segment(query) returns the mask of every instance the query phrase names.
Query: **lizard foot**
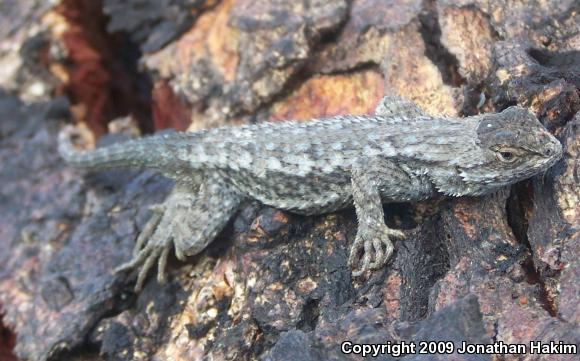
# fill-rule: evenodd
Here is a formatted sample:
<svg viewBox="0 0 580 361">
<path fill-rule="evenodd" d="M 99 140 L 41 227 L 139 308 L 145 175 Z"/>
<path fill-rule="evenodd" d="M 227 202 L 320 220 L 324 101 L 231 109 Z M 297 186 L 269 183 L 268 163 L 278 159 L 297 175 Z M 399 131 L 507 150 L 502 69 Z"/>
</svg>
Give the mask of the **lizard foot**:
<svg viewBox="0 0 580 361">
<path fill-rule="evenodd" d="M 348 263 L 349 267 L 353 269 L 352 276 L 357 277 L 369 270 L 377 270 L 384 266 L 390 257 L 394 248 L 392 243 L 390 237 L 404 238 L 404 232 L 391 229 L 383 224 L 378 227 L 373 227 L 372 232 L 359 229 L 355 241 L 351 248 Z M 358 263 L 361 266 L 357 269 Z"/>
<path fill-rule="evenodd" d="M 135 287 L 135 292 L 139 292 L 142 288 L 147 275 L 151 269 L 157 263 L 158 272 L 157 279 L 160 284 L 164 284 L 166 280 L 165 270 L 169 253 L 175 244 L 181 244 L 180 241 L 185 238 L 191 236 L 191 231 L 188 226 L 193 200 L 189 197 L 182 197 L 178 199 L 174 198 L 170 198 L 162 205 L 158 205 L 151 207 L 153 214 L 138 238 L 133 253 L 133 258 L 129 261 L 116 268 L 113 272 L 118 273 L 140 268 Z M 176 246 L 176 256 L 181 260 L 185 260 L 185 255 Z"/>
</svg>

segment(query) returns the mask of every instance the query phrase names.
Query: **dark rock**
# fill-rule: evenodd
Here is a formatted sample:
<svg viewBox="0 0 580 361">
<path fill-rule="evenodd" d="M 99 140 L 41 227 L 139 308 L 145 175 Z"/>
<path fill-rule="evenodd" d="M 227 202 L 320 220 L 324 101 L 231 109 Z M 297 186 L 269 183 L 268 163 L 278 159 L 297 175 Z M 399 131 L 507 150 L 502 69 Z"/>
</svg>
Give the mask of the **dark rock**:
<svg viewBox="0 0 580 361">
<path fill-rule="evenodd" d="M 154 1 L 132 0 L 127 1 L 109 0 L 103 0 L 103 10 L 110 18 L 107 28 L 109 32 L 128 32 L 134 42 L 141 44 L 141 50 L 146 53 L 156 51 L 180 35 L 192 25 L 199 10 L 211 5 L 215 1 L 197 0 L 172 0 Z"/>
</svg>

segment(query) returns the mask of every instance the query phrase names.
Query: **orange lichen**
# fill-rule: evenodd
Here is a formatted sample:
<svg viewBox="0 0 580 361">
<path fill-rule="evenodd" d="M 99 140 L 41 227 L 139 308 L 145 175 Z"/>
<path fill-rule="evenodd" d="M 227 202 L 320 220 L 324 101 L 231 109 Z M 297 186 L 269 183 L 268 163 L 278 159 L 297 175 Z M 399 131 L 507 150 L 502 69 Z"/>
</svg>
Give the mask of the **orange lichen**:
<svg viewBox="0 0 580 361">
<path fill-rule="evenodd" d="M 223 1 L 214 19 L 211 19 L 212 26 L 207 35 L 207 44 L 209 53 L 209 57 L 227 82 L 234 82 L 237 67 L 239 59 L 237 50 L 239 34 L 237 30 L 228 25 L 230 11 L 234 4 L 232 0 Z"/>
<path fill-rule="evenodd" d="M 327 75 L 310 78 L 287 97 L 273 105 L 271 115 L 271 120 L 282 120 L 286 119 L 307 120 L 312 118 L 343 114 L 368 114 L 373 112 L 376 105 L 383 94 L 384 88 L 384 82 L 382 77 L 378 72 L 371 70 L 365 70 L 345 75 Z"/>
<path fill-rule="evenodd" d="M 463 229 L 467 236 L 473 238 L 477 233 L 475 228 L 473 224 L 474 221 L 477 222 L 477 220 L 474 220 L 473 217 L 474 216 L 471 208 L 471 203 L 463 201 L 458 201 L 454 208 L 454 214 L 455 216 L 461 224 Z"/>
<path fill-rule="evenodd" d="M 402 281 L 400 274 L 391 274 L 387 279 L 385 283 L 383 295 L 383 302 L 386 309 L 386 313 L 390 316 L 388 317 L 399 318 L 401 314 L 400 301 L 400 297 Z"/>
<path fill-rule="evenodd" d="M 192 65 L 203 59 L 212 63 L 215 69 L 223 76 L 226 81 L 234 81 L 238 62 L 237 41 L 239 36 L 237 30 L 228 25 L 229 15 L 234 4 L 234 0 L 224 0 L 214 8 L 206 11 L 201 14 L 193 27 L 178 40 L 164 49 L 149 57 L 147 61 L 148 66 L 157 70 L 164 78 L 172 75 L 188 73 Z"/>
</svg>

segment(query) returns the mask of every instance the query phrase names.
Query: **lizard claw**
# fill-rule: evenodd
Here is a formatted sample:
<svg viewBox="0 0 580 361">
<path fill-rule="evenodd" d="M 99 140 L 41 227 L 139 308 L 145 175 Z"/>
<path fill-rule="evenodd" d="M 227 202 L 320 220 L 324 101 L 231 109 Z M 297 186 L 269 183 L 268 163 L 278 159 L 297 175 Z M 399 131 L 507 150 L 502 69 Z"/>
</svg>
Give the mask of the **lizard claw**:
<svg viewBox="0 0 580 361">
<path fill-rule="evenodd" d="M 157 279 L 162 285 L 166 280 L 165 269 L 169 252 L 172 245 L 172 239 L 170 238 L 162 242 L 149 242 L 144 248 L 137 252 L 131 260 L 121 265 L 114 270 L 115 273 L 121 273 L 126 271 L 130 271 L 139 267 L 141 268 L 138 273 L 137 280 L 135 287 L 135 292 L 140 292 L 142 288 L 147 275 L 157 260 L 158 263 L 158 272 Z"/>
<path fill-rule="evenodd" d="M 389 236 L 404 238 L 404 234 L 402 231 L 389 229 L 384 224 L 370 234 L 359 229 L 355 241 L 351 248 L 348 263 L 349 267 L 353 269 L 352 273 L 353 277 L 357 277 L 370 270 L 376 270 L 382 268 L 387 262 L 393 252 L 394 248 Z"/>
<path fill-rule="evenodd" d="M 150 207 L 152 215 L 137 239 L 132 259 L 116 268 L 115 273 L 130 271 L 138 269 L 135 292 L 139 292 L 142 288 L 149 272 L 157 264 L 157 279 L 160 284 L 164 284 L 167 280 L 165 271 L 170 251 L 174 248 L 177 258 L 182 260 L 186 257 L 182 246 L 186 240 L 191 238 L 193 233 L 190 223 L 193 203 L 192 196 L 178 193 L 169 197 L 163 204 Z"/>
<path fill-rule="evenodd" d="M 141 291 L 149 271 L 153 268 L 156 262 L 158 268 L 157 279 L 160 284 L 164 284 L 167 280 L 165 270 L 169 254 L 174 242 L 172 229 L 174 228 L 173 220 L 170 216 L 168 217 L 164 206 L 155 206 L 150 208 L 154 213 L 138 237 L 133 252 L 133 256 L 131 260 L 121 265 L 114 270 L 114 273 L 120 273 L 140 268 L 138 272 L 135 288 L 135 292 Z"/>
</svg>

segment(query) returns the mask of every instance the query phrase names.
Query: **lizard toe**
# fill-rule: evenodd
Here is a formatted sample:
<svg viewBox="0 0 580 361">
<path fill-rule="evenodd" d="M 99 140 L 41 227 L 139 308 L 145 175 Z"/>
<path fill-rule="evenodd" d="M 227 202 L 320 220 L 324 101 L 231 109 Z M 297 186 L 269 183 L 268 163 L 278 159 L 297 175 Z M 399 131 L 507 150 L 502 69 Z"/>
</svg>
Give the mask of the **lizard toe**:
<svg viewBox="0 0 580 361">
<path fill-rule="evenodd" d="M 129 261 L 121 265 L 114 270 L 115 273 L 120 273 L 139 269 L 135 287 L 135 291 L 139 292 L 142 288 L 148 274 L 157 261 L 158 271 L 157 278 L 160 283 L 165 283 L 166 279 L 165 270 L 169 253 L 173 244 L 173 239 L 170 237 L 159 237 L 159 232 L 155 232 L 151 238 L 146 241 L 146 245 Z"/>
<path fill-rule="evenodd" d="M 388 228 L 386 228 L 385 232 L 388 236 L 392 236 L 398 238 L 404 239 L 406 236 L 404 232 L 399 230 Z"/>
<path fill-rule="evenodd" d="M 363 237 L 357 234 L 355 241 L 351 247 L 350 253 L 348 261 L 348 266 L 352 269 L 352 276 L 357 277 L 363 275 L 366 271 L 370 270 L 371 260 L 372 251 L 371 250 L 373 246 L 372 242 L 368 241 Z"/>
<path fill-rule="evenodd" d="M 364 241 L 361 237 L 357 237 L 351 247 L 349 257 L 347 263 L 350 268 L 355 269 L 359 261 L 360 256 L 359 255 L 363 250 L 363 245 Z"/>
<path fill-rule="evenodd" d="M 165 284 L 167 280 L 166 274 L 165 270 L 166 270 L 167 261 L 169 253 L 171 249 L 171 246 L 169 242 L 162 250 L 160 255 L 158 259 L 158 268 L 157 279 L 160 284 Z"/>
<path fill-rule="evenodd" d="M 139 266 L 140 265 L 146 260 L 150 253 L 149 246 L 147 246 L 141 250 L 135 255 L 133 256 L 131 260 L 122 264 L 116 268 L 115 268 L 113 272 L 116 273 L 121 273 L 132 270 Z"/>
<path fill-rule="evenodd" d="M 356 277 L 361 275 L 365 272 L 371 270 L 377 270 L 383 268 L 393 253 L 394 248 L 389 236 L 390 234 L 398 236 L 403 232 L 396 230 L 392 230 L 384 226 L 375 232 L 369 233 L 358 233 L 354 243 L 352 245 L 348 261 L 348 265 L 353 270 L 352 275 Z"/>
<path fill-rule="evenodd" d="M 162 249 L 154 248 L 147 257 L 141 268 L 139 272 L 134 290 L 137 293 L 141 291 L 143 287 L 146 278 L 150 270 L 158 259 L 159 259 L 162 251 Z"/>
<path fill-rule="evenodd" d="M 381 269 L 386 264 L 393 252 L 394 248 L 392 243 L 388 237 L 376 239 L 373 242 L 375 252 L 374 255 L 374 261 L 369 265 L 370 269 L 375 270 Z"/>
<path fill-rule="evenodd" d="M 152 237 L 160 222 L 162 218 L 162 214 L 155 211 L 151 219 L 148 221 L 143 230 L 139 235 L 133 250 L 133 255 L 135 256 L 140 253 L 144 246 Z"/>
</svg>

